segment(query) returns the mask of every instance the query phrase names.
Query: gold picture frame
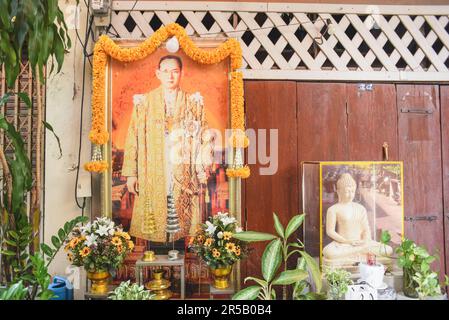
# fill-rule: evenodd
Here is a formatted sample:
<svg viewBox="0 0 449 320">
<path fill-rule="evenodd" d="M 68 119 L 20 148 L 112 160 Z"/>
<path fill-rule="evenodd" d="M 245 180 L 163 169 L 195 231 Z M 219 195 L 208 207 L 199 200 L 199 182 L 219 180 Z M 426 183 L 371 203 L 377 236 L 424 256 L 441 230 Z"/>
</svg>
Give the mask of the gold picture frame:
<svg viewBox="0 0 449 320">
<path fill-rule="evenodd" d="M 100 146 L 103 155 L 103 159 L 108 165 L 101 175 L 92 175 L 92 200 L 91 209 L 94 216 L 106 216 L 112 219 L 112 138 Z M 112 58 L 109 54 L 105 63 L 104 92 L 104 113 L 105 127 L 108 133 L 112 131 L 112 90 L 113 86 L 112 75 Z M 241 225 L 241 179 L 237 177 L 228 176 L 229 198 L 229 213 L 233 215 Z M 229 60 L 228 97 L 228 111 L 227 128 L 231 129 L 235 129 L 235 124 L 232 123 L 232 112 L 236 110 L 232 106 L 233 100 L 231 86 L 232 78 L 230 73 L 235 73 L 231 64 L 232 57 L 229 55 L 223 58 Z M 206 50 L 211 50 L 228 41 L 227 39 L 213 38 L 215 39 L 191 38 L 197 47 Z M 119 46 L 124 49 L 131 48 L 135 48 L 141 44 L 146 39 L 121 39 L 113 41 Z M 240 266 L 238 263 L 235 269 L 234 278 L 237 279 L 236 283 L 237 291 L 240 287 Z M 226 163 L 232 164 L 236 148 L 235 147 L 229 147 L 228 157 Z"/>
<path fill-rule="evenodd" d="M 386 166 L 382 168 L 390 168 L 397 173 L 399 180 L 398 185 L 399 190 L 396 190 L 394 195 L 388 195 L 391 197 L 391 201 L 400 201 L 400 209 L 396 209 L 395 212 L 400 212 L 400 216 L 394 217 L 396 221 L 394 226 L 389 226 L 381 230 L 388 230 L 395 229 L 397 234 L 398 222 L 400 219 L 400 234 L 396 236 L 396 241 L 401 241 L 404 236 L 404 182 L 403 161 L 324 161 L 322 162 L 318 162 L 319 168 L 319 257 L 320 267 L 323 268 L 323 248 L 325 245 L 324 232 L 323 195 L 324 186 L 323 188 L 324 179 L 323 175 L 329 173 L 324 171 L 324 167 L 335 167 L 362 168 L 369 168 L 371 165 L 373 169 L 371 180 L 367 182 L 370 186 L 364 188 L 370 192 L 379 193 L 379 199 L 384 195 L 380 192 L 390 193 L 390 190 L 381 191 L 376 189 L 380 188 L 378 183 L 373 180 L 377 173 L 374 168 L 377 166 Z M 373 196 L 374 213 L 372 218 L 376 222 L 378 218 L 376 210 L 378 200 Z M 370 227 L 374 229 L 374 240 L 378 241 L 376 234 L 379 230 L 377 223 Z M 330 203 L 325 206 L 332 205 L 332 201 L 326 200 Z M 392 200 L 394 196 L 399 200 Z M 359 183 L 359 179 L 355 180 Z M 395 213 L 389 213 L 393 215 Z"/>
</svg>

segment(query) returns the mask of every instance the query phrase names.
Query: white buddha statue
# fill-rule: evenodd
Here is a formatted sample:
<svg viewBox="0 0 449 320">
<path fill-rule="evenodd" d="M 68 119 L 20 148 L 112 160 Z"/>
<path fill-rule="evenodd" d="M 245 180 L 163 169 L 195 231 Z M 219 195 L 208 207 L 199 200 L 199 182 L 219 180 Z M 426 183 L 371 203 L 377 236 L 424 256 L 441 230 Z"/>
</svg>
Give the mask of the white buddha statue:
<svg viewBox="0 0 449 320">
<path fill-rule="evenodd" d="M 392 248 L 375 241 L 372 238 L 366 209 L 360 204 L 353 201 L 356 190 L 356 182 L 349 173 L 343 173 L 337 181 L 338 204 L 333 205 L 327 210 L 326 219 L 326 233 L 333 241 L 324 247 L 323 252 L 323 264 L 327 266 L 349 267 L 354 265 L 359 262 L 365 262 L 368 253 L 374 254 L 378 257 L 378 261 L 385 260 L 385 256 L 390 256 L 392 253 Z"/>
</svg>

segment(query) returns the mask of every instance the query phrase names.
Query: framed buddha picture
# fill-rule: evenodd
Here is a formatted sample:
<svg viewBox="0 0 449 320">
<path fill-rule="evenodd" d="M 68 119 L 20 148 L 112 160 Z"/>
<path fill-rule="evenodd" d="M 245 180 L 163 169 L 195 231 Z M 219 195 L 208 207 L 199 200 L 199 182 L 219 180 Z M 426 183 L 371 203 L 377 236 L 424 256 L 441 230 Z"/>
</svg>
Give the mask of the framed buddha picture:
<svg viewBox="0 0 449 320">
<path fill-rule="evenodd" d="M 375 255 L 378 263 L 391 264 L 392 247 L 400 244 L 404 233 L 403 216 L 403 162 L 385 162 L 319 162 L 320 191 L 320 256 L 321 264 L 324 268 L 331 267 L 345 268 L 349 270 L 355 269 L 360 262 L 366 262 L 368 255 Z M 381 232 L 385 230 L 391 234 L 391 243 L 387 245 L 380 243 Z"/>
</svg>

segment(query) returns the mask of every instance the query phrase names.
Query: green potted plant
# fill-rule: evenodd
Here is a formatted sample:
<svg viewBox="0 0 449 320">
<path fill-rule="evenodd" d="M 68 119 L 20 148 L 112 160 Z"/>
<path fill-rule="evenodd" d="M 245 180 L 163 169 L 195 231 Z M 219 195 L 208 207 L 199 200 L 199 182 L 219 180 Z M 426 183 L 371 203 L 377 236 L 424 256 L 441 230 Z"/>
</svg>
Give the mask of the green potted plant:
<svg viewBox="0 0 449 320">
<path fill-rule="evenodd" d="M 144 290 L 144 286 L 140 286 L 135 283 L 131 284 L 129 280 L 121 283 L 112 293 L 108 298 L 112 300 L 153 300 L 155 295 L 148 290 Z"/>
<path fill-rule="evenodd" d="M 438 273 L 431 270 L 431 264 L 438 259 L 438 255 L 431 255 L 424 246 L 419 246 L 412 240 L 404 238 L 399 246 L 395 249 L 396 257 L 391 257 L 397 259 L 397 265 L 403 269 L 403 289 L 404 295 L 410 298 L 418 298 L 422 299 L 430 297 L 442 297 L 442 287 L 447 285 L 449 279 L 445 275 L 446 281 L 444 285 L 440 285 Z M 388 231 L 382 231 L 381 242 L 386 245 L 390 242 L 391 237 Z"/>
<path fill-rule="evenodd" d="M 233 297 L 234 300 L 253 300 L 258 299 L 267 300 L 276 299 L 276 293 L 274 286 L 283 286 L 282 299 L 287 300 L 287 286 L 294 285 L 294 292 L 293 299 L 307 298 L 313 298 L 313 294 L 303 296 L 309 283 L 306 279 L 308 279 L 310 273 L 315 289 L 315 293 L 320 294 L 322 284 L 321 275 L 318 265 L 314 258 L 307 254 L 304 250 L 304 246 L 300 240 L 293 242 L 287 241 L 298 229 L 303 223 L 305 216 L 304 214 L 294 216 L 284 228 L 276 214 L 273 212 L 274 225 L 277 235 L 265 233 L 250 231 L 241 232 L 234 235 L 234 238 L 247 242 L 264 241 L 271 241 L 266 247 L 262 256 L 261 266 L 263 279 L 252 277 L 245 278 L 245 281 L 254 281 L 258 285 L 250 286 L 237 292 Z M 294 269 L 288 270 L 288 260 L 295 255 L 298 257 L 298 266 Z M 280 267 L 284 265 L 283 272 Z"/>
<path fill-rule="evenodd" d="M 337 268 L 332 269 L 325 270 L 325 276 L 328 286 L 328 298 L 331 300 L 341 300 L 345 294 L 348 290 L 348 286 L 353 284 L 353 281 L 351 279 L 351 273 L 343 269 Z"/>
<path fill-rule="evenodd" d="M 445 281 L 441 286 L 440 284 L 437 272 L 428 271 L 423 273 L 419 272 L 416 272 L 413 279 L 417 285 L 415 289 L 418 295 L 419 299 L 424 300 L 446 300 L 447 298 L 446 294 L 443 293 L 442 287 L 449 285 L 449 278 L 445 275 Z"/>
<path fill-rule="evenodd" d="M 420 279 L 429 272 L 431 263 L 435 261 L 437 257 L 429 254 L 427 250 L 423 246 L 419 246 L 413 241 L 405 238 L 401 243 L 401 245 L 397 247 L 395 251 L 398 256 L 398 266 L 403 269 L 403 291 L 406 296 L 413 298 L 418 298 L 419 294 L 416 290 L 418 283 L 415 278 L 418 273 L 420 274 Z"/>
</svg>

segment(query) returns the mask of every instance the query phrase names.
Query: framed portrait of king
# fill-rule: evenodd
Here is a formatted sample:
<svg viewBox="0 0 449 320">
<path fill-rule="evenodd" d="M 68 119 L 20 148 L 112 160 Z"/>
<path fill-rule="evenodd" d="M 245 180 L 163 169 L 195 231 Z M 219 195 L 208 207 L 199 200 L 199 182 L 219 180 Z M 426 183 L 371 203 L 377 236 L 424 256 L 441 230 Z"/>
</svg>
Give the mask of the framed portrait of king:
<svg viewBox="0 0 449 320">
<path fill-rule="evenodd" d="M 109 57 L 107 68 L 106 90 L 107 120 L 111 137 L 105 151 L 110 165 L 109 171 L 97 183 L 101 190 L 101 212 L 123 226 L 136 241 L 135 256 L 140 258 L 147 247 L 169 249 L 175 245 L 184 250 L 187 237 L 194 234 L 197 225 L 218 212 L 231 212 L 239 218 L 239 183 L 226 177 L 226 164 L 232 156 L 225 139 L 230 122 L 230 64 L 229 57 L 217 64 L 200 64 L 191 59 L 180 49 L 175 52 L 168 52 L 165 45 L 161 45 L 155 52 L 138 61 L 125 63 Z M 193 39 L 198 47 L 203 49 L 216 48 L 223 40 Z M 120 40 L 115 42 L 122 47 L 136 47 L 141 41 Z M 196 269 L 195 274 L 202 274 Z"/>
</svg>

